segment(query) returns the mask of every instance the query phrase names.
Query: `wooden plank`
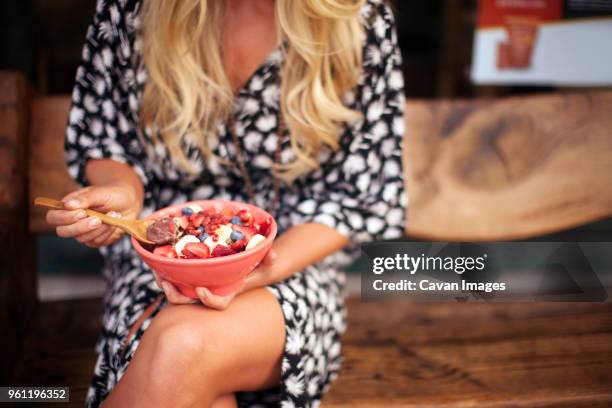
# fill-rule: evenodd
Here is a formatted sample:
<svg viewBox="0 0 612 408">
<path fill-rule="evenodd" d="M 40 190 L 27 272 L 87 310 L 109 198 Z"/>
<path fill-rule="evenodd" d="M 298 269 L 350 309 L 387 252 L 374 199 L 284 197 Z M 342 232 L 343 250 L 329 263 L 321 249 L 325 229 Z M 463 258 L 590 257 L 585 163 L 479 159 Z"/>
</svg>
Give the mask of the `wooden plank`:
<svg viewBox="0 0 612 408">
<path fill-rule="evenodd" d="M 70 386 L 70 403 L 61 406 L 78 407 L 83 406 L 95 364 L 95 354 L 94 347 L 101 325 L 102 299 L 86 299 L 69 301 L 47 302 L 41 304 L 36 317 L 24 343 L 22 358 L 16 367 L 8 385 L 51 386 Z M 57 406 L 57 403 L 49 403 L 49 407 Z"/>
<path fill-rule="evenodd" d="M 349 302 L 349 328 L 343 340 L 345 362 L 339 377 L 324 400 L 324 407 L 346 406 L 467 407 L 572 407 L 610 406 L 612 402 L 612 310 L 611 304 L 545 303 L 416 303 L 405 302 L 361 303 L 354 299 Z"/>
<path fill-rule="evenodd" d="M 561 230 L 612 215 L 612 179 L 606 176 L 612 171 L 612 139 L 607 135 L 612 119 L 606 112 L 612 107 L 612 92 L 580 93 L 492 100 L 425 102 L 408 102 L 407 107 L 407 126 L 404 157 L 407 188 L 410 205 L 407 214 L 407 230 L 410 236 L 442 240 L 496 240 L 522 238 Z M 63 157 L 63 138 L 70 101 L 68 97 L 36 98 L 32 105 L 31 144 L 38 147 L 32 151 L 30 195 L 60 196 L 73 190 L 77 187 L 67 174 Z M 30 229 L 34 232 L 51 231 L 44 221 L 44 210 L 32 207 Z"/>
<path fill-rule="evenodd" d="M 32 119 L 30 137 L 31 146 L 37 147 L 31 151 L 30 170 L 30 193 L 31 197 L 45 196 L 59 199 L 70 192 L 78 188 L 75 182 L 69 177 L 63 157 L 64 137 L 70 103 L 70 97 L 45 97 L 35 98 L 32 103 Z M 46 209 L 30 206 L 30 231 L 34 233 L 50 232 L 54 229 L 45 221 Z"/>
<path fill-rule="evenodd" d="M 563 230 L 612 215 L 612 138 L 609 133 L 612 126 L 612 91 L 602 91 L 513 98 L 494 100 L 423 102 L 407 102 L 404 159 L 408 195 L 410 204 L 407 213 L 407 231 L 410 236 L 444 241 L 517 239 Z"/>
<path fill-rule="evenodd" d="M 343 340 L 344 364 L 339 377 L 324 400 L 324 407 L 354 406 L 459 407 L 608 407 L 612 401 L 612 304 L 590 303 L 456 303 L 414 303 L 406 302 L 362 303 L 356 298 L 349 301 L 349 328 Z M 24 346 L 24 356 L 9 384 L 14 385 L 34 384 L 71 386 L 71 406 L 82 406 L 95 360 L 93 347 L 100 325 L 101 301 L 97 299 L 43 303 Z"/>
<path fill-rule="evenodd" d="M 36 303 L 35 253 L 33 242 L 27 234 L 27 158 L 28 153 L 27 144 L 29 101 L 28 87 L 24 76 L 18 73 L 0 72 L 0 248 L 0 325 L 0 383 L 6 378 L 18 352 L 24 332 Z"/>
<path fill-rule="evenodd" d="M 0 126 L 0 184 L 0 210 L 12 210 L 21 205 L 25 192 L 24 185 L 20 182 L 27 179 L 22 167 L 26 163 L 27 149 L 28 109 L 28 90 L 25 78 L 22 74 L 7 72 L 0 72 L 0 113 L 1 117 Z"/>
</svg>

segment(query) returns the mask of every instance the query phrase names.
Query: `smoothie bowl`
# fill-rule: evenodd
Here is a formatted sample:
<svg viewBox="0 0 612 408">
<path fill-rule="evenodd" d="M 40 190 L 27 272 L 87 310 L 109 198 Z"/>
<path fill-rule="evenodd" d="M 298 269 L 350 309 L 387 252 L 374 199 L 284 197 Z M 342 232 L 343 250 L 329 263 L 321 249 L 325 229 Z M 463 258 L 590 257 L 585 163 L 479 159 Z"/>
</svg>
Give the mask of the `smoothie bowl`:
<svg viewBox="0 0 612 408">
<path fill-rule="evenodd" d="M 144 219 L 154 221 L 148 228 L 148 237 L 156 245 L 144 245 L 132 238 L 132 245 L 145 263 L 163 279 L 175 285 L 180 292 L 186 296 L 196 299 L 195 287 L 207 287 L 213 294 L 226 295 L 233 292 L 239 288 L 248 274 L 259 264 L 270 249 L 277 232 L 277 226 L 272 216 L 262 209 L 245 203 L 222 200 L 204 200 L 183 203 L 167 207 L 153 213 Z"/>
</svg>

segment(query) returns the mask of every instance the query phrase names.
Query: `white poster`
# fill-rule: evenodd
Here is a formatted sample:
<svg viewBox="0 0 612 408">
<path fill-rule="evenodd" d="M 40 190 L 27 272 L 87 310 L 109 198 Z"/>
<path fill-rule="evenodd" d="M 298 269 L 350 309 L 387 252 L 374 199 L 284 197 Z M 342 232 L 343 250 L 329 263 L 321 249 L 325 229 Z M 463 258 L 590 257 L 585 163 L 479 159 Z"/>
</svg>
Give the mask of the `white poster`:
<svg viewBox="0 0 612 408">
<path fill-rule="evenodd" d="M 479 0 L 478 26 L 475 35 L 471 76 L 474 83 L 483 85 L 492 84 L 586 86 L 601 86 L 612 85 L 612 0 Z"/>
</svg>

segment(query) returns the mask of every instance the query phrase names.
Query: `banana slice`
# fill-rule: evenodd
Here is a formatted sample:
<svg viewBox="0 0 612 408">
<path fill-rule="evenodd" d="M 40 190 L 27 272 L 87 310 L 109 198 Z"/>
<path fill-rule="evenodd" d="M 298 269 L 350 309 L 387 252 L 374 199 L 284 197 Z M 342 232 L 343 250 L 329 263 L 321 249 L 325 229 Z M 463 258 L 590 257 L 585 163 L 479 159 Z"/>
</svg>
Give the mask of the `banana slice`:
<svg viewBox="0 0 612 408">
<path fill-rule="evenodd" d="M 232 225 L 225 224 L 218 227 L 215 231 L 215 232 L 219 238 L 219 239 L 222 243 L 226 244 L 230 241 L 230 237 L 233 230 L 231 226 Z"/>
<path fill-rule="evenodd" d="M 179 256 L 182 256 L 182 251 L 187 243 L 199 243 L 200 241 L 198 238 L 192 235 L 186 235 L 177 241 L 174 247 L 176 252 Z"/>
<path fill-rule="evenodd" d="M 245 250 L 249 250 L 255 247 L 264 241 L 265 241 L 266 237 L 260 234 L 256 234 L 251 237 L 251 238 L 246 246 Z"/>
<path fill-rule="evenodd" d="M 192 213 L 197 213 L 203 211 L 203 208 L 200 206 L 196 204 L 193 204 L 188 206 L 188 208 L 189 208 L 194 212 Z"/>
<path fill-rule="evenodd" d="M 207 245 L 212 253 L 215 247 L 219 245 L 226 246 L 225 243 L 218 241 L 214 241 L 212 237 L 210 236 L 206 238 L 203 243 Z"/>
</svg>

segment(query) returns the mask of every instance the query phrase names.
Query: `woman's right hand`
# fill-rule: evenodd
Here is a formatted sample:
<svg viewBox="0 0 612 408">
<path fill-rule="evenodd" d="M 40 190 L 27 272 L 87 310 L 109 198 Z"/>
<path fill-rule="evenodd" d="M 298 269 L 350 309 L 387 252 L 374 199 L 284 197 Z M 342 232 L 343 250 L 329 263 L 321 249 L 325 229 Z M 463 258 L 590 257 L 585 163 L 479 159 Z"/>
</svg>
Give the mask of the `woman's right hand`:
<svg viewBox="0 0 612 408">
<path fill-rule="evenodd" d="M 123 232 L 116 228 L 102 223 L 98 217 L 88 217 L 84 210 L 88 208 L 105 213 L 110 216 L 129 219 L 137 219 L 140 215 L 142 203 L 132 186 L 126 183 L 117 183 L 100 186 L 91 186 L 72 192 L 63 198 L 65 209 L 61 210 L 49 210 L 46 217 L 48 223 L 56 226 L 57 235 L 64 238 L 72 237 L 85 245 L 95 248 L 110 245 L 122 236 Z"/>
</svg>

